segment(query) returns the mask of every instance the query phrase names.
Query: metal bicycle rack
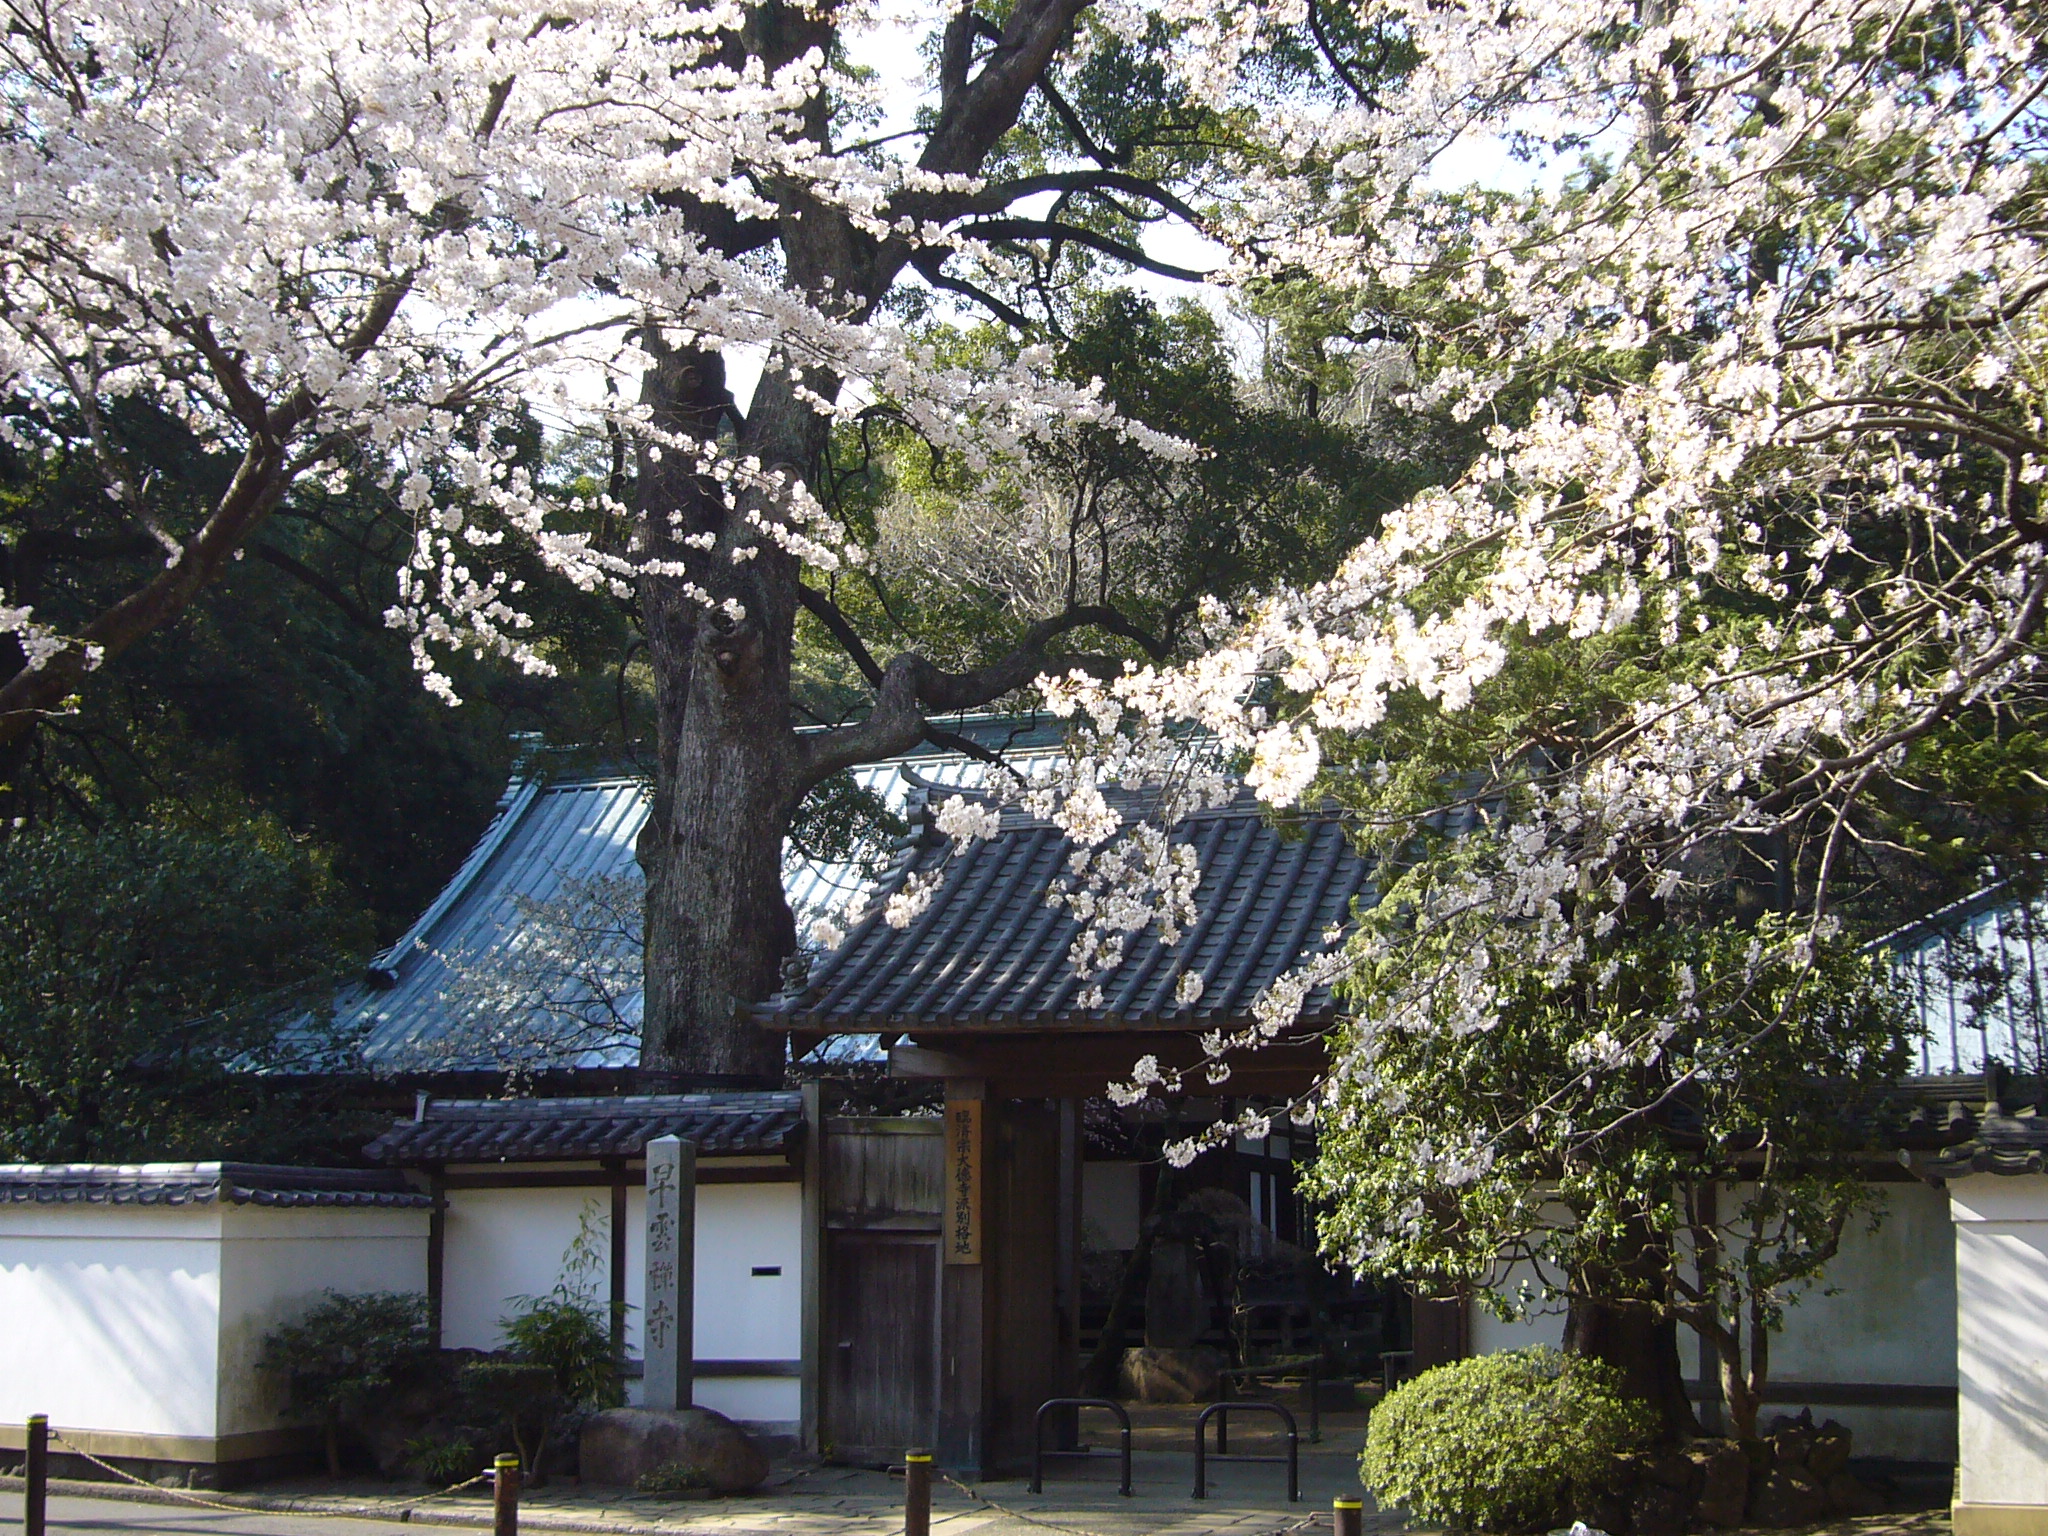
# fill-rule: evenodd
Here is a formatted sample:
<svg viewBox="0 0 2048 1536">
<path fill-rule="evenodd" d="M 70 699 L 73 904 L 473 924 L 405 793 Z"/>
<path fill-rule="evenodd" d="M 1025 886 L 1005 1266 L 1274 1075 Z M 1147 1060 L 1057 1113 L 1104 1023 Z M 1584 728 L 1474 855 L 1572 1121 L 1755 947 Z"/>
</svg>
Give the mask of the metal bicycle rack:
<svg viewBox="0 0 2048 1536">
<path fill-rule="evenodd" d="M 1241 1391 L 1250 1383 L 1265 1380 L 1281 1385 L 1291 1376 L 1300 1375 L 1305 1379 L 1304 1391 L 1309 1420 L 1309 1444 L 1321 1444 L 1320 1409 L 1321 1368 L 1318 1360 L 1304 1366 L 1286 1365 L 1231 1368 L 1223 1372 L 1224 1378 L 1237 1380 Z"/>
<path fill-rule="evenodd" d="M 1207 1464 L 1209 1460 L 1275 1464 L 1284 1463 L 1287 1469 L 1288 1502 L 1299 1502 L 1298 1456 L 1299 1434 L 1294 1415 L 1283 1404 L 1254 1400 L 1216 1402 L 1205 1408 L 1198 1418 L 1195 1431 L 1195 1476 L 1193 1497 L 1198 1500 L 1207 1498 Z M 1232 1411 L 1270 1412 L 1281 1418 L 1287 1437 L 1287 1452 L 1283 1455 L 1228 1454 L 1228 1414 Z M 1208 1422 L 1213 1416 L 1218 1419 L 1217 1449 L 1212 1459 L 1206 1448 Z"/>
<path fill-rule="evenodd" d="M 1029 1492 L 1040 1495 L 1043 1490 L 1043 1460 L 1047 1455 L 1089 1459 L 1095 1453 L 1087 1447 L 1069 1450 L 1044 1450 L 1043 1431 L 1047 1412 L 1058 1409 L 1102 1408 L 1114 1414 L 1120 1426 L 1120 1445 L 1121 1495 L 1132 1496 L 1132 1429 L 1129 1414 L 1121 1404 L 1107 1399 L 1085 1398 L 1054 1398 L 1041 1403 L 1034 1418 L 1033 1458 Z"/>
</svg>

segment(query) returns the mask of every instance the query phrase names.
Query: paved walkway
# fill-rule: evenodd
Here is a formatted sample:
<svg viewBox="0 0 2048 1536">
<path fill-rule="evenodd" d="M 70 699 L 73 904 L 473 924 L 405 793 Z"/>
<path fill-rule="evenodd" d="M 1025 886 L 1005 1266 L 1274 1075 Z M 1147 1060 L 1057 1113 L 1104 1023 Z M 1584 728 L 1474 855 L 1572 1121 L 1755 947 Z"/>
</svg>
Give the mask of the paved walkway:
<svg viewBox="0 0 2048 1536">
<path fill-rule="evenodd" d="M 1037 1536 L 1271 1536 L 1329 1528 L 1331 1498 L 1356 1491 L 1355 1472 L 1340 1458 L 1303 1455 L 1301 1504 L 1285 1502 L 1283 1468 L 1229 1463 L 1213 1467 L 1209 1499 L 1192 1500 L 1192 1457 L 1155 1455 L 1142 1459 L 1133 1498 L 1118 1495 L 1114 1460 L 1092 1465 L 1056 1461 L 1043 1495 L 1031 1495 L 1022 1481 L 982 1483 L 971 1493 L 944 1482 L 933 1490 L 933 1536 Z M 825 1468 L 780 1476 L 751 1497 L 689 1501 L 560 1485 L 526 1492 L 521 1525 L 534 1530 L 689 1533 L 693 1536 L 901 1536 L 903 1487 L 900 1477 L 858 1469 Z M 325 1531 L 333 1536 L 389 1536 L 398 1521 L 489 1526 L 489 1500 L 465 1495 L 425 1501 L 409 1509 L 380 1508 L 383 1519 L 346 1518 L 341 1511 L 394 1498 L 390 1483 L 341 1487 L 325 1482 L 288 1493 L 274 1486 L 248 1495 L 194 1494 L 193 1499 L 260 1507 L 227 1510 L 183 1501 L 167 1491 L 136 1490 L 151 1503 L 79 1495 L 74 1482 L 49 1499 L 51 1531 L 107 1531 L 129 1536 L 282 1536 Z M 21 1495 L 0 1492 L 0 1530 L 20 1524 Z M 1399 1520 L 1375 1522 L 1398 1530 Z"/>
<path fill-rule="evenodd" d="M 1136 1436 L 1135 1498 L 1118 1495 L 1115 1458 L 1051 1461 L 1044 1494 L 1031 1495 L 1022 1479 L 985 1481 L 970 1491 L 944 1481 L 934 1489 L 933 1536 L 1318 1536 L 1329 1536 L 1332 1498 L 1362 1495 L 1355 1472 L 1364 1416 L 1326 1417 L 1323 1444 L 1301 1446 L 1302 1502 L 1287 1504 L 1282 1466 L 1212 1461 L 1210 1498 L 1194 1501 L 1187 1431 L 1174 1415 L 1150 1411 L 1140 1417 Z M 900 1476 L 855 1467 L 780 1468 L 763 1489 L 747 1497 L 685 1501 L 559 1483 L 525 1493 L 521 1522 L 526 1529 L 589 1532 L 605 1536 L 901 1536 L 903 1487 Z M 146 1504 L 99 1496 L 99 1487 L 66 1482 L 50 1499 L 50 1530 L 74 1536 L 398 1536 L 396 1522 L 489 1528 L 488 1498 L 464 1495 L 408 1503 L 417 1493 L 391 1481 L 309 1478 L 239 1494 L 188 1496 L 238 1506 L 233 1511 L 195 1506 L 162 1489 L 132 1490 Z M 1944 1509 L 1878 1516 L 1816 1528 L 1811 1536 L 1950 1536 Z M 19 1480 L 6 1478 L 0 1490 L 0 1533 L 20 1530 Z M 1232 1429 L 1232 1451 L 1277 1451 L 1279 1440 L 1246 1424 Z M 1366 1529 L 1392 1536 L 1404 1529 L 1400 1517 L 1375 1513 L 1368 1499 Z M 363 1506 L 375 1502 L 382 1518 L 359 1518 Z"/>
<path fill-rule="evenodd" d="M 402 1526 L 390 1521 L 276 1512 L 224 1512 L 194 1507 L 53 1494 L 48 1509 L 50 1530 L 70 1536 L 355 1536 L 397 1536 Z M 1117 1518 L 1098 1517 L 1096 1509 L 1078 1500 L 1054 1500 L 1049 1488 L 1045 1507 L 1018 1501 L 1019 1516 L 961 1503 L 934 1508 L 934 1531 L 956 1536 L 979 1530 L 989 1536 L 1033 1536 L 1046 1530 L 1175 1532 L 1230 1531 L 1246 1536 L 1289 1528 L 1266 1512 L 1220 1501 L 1207 1516 L 1148 1525 L 1129 1504 Z M 588 1530 L 684 1532 L 734 1532 L 760 1530 L 901 1530 L 901 1525 L 849 1521 L 844 1511 L 793 1513 L 781 1523 L 745 1520 L 726 1510 L 690 1517 L 671 1506 L 658 1512 L 643 1508 L 622 1509 L 601 1524 L 555 1524 L 587 1515 L 537 1514 L 529 1528 Z M 1806 1536 L 1951 1536 L 1946 1510 L 1869 1517 L 1811 1529 Z M 0 1492 L 0 1531 L 20 1530 L 20 1494 Z M 489 1529 L 489 1508 L 475 1503 L 457 1516 L 464 1524 Z M 1087 1527 L 1068 1526 L 1054 1517 L 1070 1513 L 1090 1521 Z M 1327 1530 L 1328 1513 L 1305 1509 L 1292 1520 L 1320 1513 L 1319 1528 Z M 1398 1522 L 1380 1516 L 1381 1529 L 1399 1529 Z M 430 1518 L 423 1512 L 415 1517 L 415 1525 Z"/>
<path fill-rule="evenodd" d="M 933 1490 L 933 1536 L 1273 1536 L 1329 1529 L 1332 1498 L 1362 1495 L 1355 1472 L 1363 1424 L 1329 1424 L 1323 1444 L 1300 1446 L 1301 1503 L 1286 1502 L 1284 1466 L 1210 1460 L 1208 1499 L 1192 1499 L 1193 1458 L 1172 1422 L 1141 1423 L 1135 1441 L 1133 1498 L 1119 1496 L 1116 1457 L 1049 1460 L 1044 1494 L 1032 1495 L 1023 1479 L 987 1481 L 970 1491 L 943 1479 Z M 521 1525 L 537 1530 L 688 1533 L 692 1536 L 900 1536 L 904 1525 L 902 1477 L 856 1467 L 781 1468 L 759 1492 L 745 1497 L 684 1501 L 562 1483 L 525 1491 Z M 409 1491 L 390 1482 L 308 1478 L 238 1494 L 189 1496 L 253 1508 L 231 1512 L 179 1502 L 170 1491 L 136 1490 L 136 1496 L 168 1501 L 136 1504 L 85 1496 L 83 1485 L 68 1482 L 50 1504 L 51 1530 L 116 1532 L 132 1536 L 281 1536 L 325 1531 L 337 1536 L 392 1536 L 389 1522 L 341 1518 L 341 1512 L 375 1502 L 395 1522 Z M 418 1502 L 403 1516 L 414 1523 L 489 1525 L 487 1498 L 460 1495 Z M 1232 1451 L 1279 1453 L 1280 1437 L 1248 1423 L 1231 1428 Z M 20 1520 L 20 1494 L 0 1492 L 0 1530 Z M 1398 1518 L 1369 1516 L 1367 1525 L 1399 1530 Z"/>
</svg>

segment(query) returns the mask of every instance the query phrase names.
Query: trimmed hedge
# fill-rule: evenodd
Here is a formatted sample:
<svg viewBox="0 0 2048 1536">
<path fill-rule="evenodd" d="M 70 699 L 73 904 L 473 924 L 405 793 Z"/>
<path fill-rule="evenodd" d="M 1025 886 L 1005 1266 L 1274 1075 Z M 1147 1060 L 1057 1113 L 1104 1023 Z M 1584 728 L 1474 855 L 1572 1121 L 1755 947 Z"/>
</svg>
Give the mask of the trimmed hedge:
<svg viewBox="0 0 2048 1536">
<path fill-rule="evenodd" d="M 1619 1374 L 1603 1363 L 1542 1347 L 1463 1360 L 1422 1373 L 1393 1392 L 1373 1412 L 1361 1461 L 1361 1479 L 1383 1506 L 1401 1506 L 1413 1519 L 1487 1531 L 1512 1531 L 1547 1526 L 1562 1519 L 1573 1483 L 1598 1481 L 1611 1459 L 1646 1444 L 1655 1426 L 1647 1405 L 1621 1395 Z"/>
</svg>

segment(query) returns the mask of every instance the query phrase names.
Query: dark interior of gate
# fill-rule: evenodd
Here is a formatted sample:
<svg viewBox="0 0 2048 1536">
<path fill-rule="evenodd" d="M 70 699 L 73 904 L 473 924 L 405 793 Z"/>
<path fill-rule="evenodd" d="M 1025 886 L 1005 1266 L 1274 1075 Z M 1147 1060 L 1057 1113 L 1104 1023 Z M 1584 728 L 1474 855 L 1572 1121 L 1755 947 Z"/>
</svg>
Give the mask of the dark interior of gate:
<svg viewBox="0 0 2048 1536">
<path fill-rule="evenodd" d="M 1290 1148 L 1219 1149 L 1170 1174 L 1158 1154 L 1162 1133 L 1131 1125 L 1102 1100 L 1004 1098 L 984 1083 L 954 1080 L 923 1114 L 824 1118 L 820 1130 L 820 1265 L 813 1442 L 827 1459 L 868 1466 L 898 1463 L 908 1447 L 932 1447 L 945 1469 L 982 1475 L 1019 1472 L 1029 1461 L 1037 1408 L 1052 1397 L 1136 1393 L 1130 1362 L 1205 1358 L 1228 1370 L 1314 1360 L 1335 1375 L 1379 1375 L 1383 1361 L 1406 1361 L 1413 1345 L 1458 1352 L 1435 1318 L 1411 1337 L 1411 1307 L 1401 1290 L 1335 1273 L 1311 1256 L 1311 1222 L 1294 1191 Z M 1056 1445 L 1071 1423 L 1052 1419 L 1046 1443 Z M 953 1124 L 962 1103 L 975 1105 L 964 1134 Z"/>
<path fill-rule="evenodd" d="M 1203 1036 L 1247 1028 L 1265 991 L 1350 924 L 1369 873 L 1338 825 L 1313 812 L 1286 827 L 1244 802 L 1193 815 L 1177 832 L 1201 865 L 1195 917 L 1166 945 L 1152 932 L 1133 936 L 1117 964 L 1085 989 L 1067 962 L 1078 927 L 1049 891 L 1071 852 L 1056 828 L 1006 807 L 998 833 L 961 852 L 935 831 L 930 801 L 912 797 L 913 833 L 843 942 L 755 1014 L 763 1027 L 788 1033 L 795 1056 L 834 1036 L 877 1036 L 899 1086 L 923 1085 L 921 1113 L 823 1121 L 811 1435 L 829 1458 L 894 1463 L 910 1445 L 931 1446 L 943 1467 L 986 1473 L 1020 1470 L 1029 1460 L 1036 1411 L 1047 1399 L 1078 1394 L 1206 1401 L 1260 1367 L 1316 1362 L 1358 1376 L 1408 1352 L 1412 1310 L 1395 1292 L 1324 1267 L 1293 1174 L 1312 1151 L 1311 1133 L 1286 1124 L 1167 1171 L 1164 1146 L 1203 1124 L 1306 1092 L 1319 1077 L 1338 1004 L 1324 989 L 1309 993 L 1293 1026 L 1232 1065 L 1226 1099 L 1176 1096 L 1117 1111 L 1101 1095 L 1143 1056 L 1204 1083 Z M 914 876 L 937 884 L 923 910 L 900 928 L 884 920 L 889 897 Z"/>
</svg>

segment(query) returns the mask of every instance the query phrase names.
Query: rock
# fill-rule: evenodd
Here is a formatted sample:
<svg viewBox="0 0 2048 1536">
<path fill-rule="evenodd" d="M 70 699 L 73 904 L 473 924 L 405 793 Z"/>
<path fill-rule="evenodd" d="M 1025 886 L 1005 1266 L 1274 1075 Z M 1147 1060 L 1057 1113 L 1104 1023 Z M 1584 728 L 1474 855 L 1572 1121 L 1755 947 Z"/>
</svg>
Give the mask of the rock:
<svg viewBox="0 0 2048 1536">
<path fill-rule="evenodd" d="M 1147 1403 L 1195 1403 L 1215 1400 L 1221 1392 L 1224 1357 L 1214 1348 L 1200 1347 L 1171 1349 L 1150 1347 L 1126 1349 L 1123 1358 L 1123 1395 Z"/>
<path fill-rule="evenodd" d="M 1632 1501 L 1629 1488 L 1604 1485 L 1594 1487 L 1573 1487 L 1571 1512 L 1575 1522 L 1574 1528 L 1585 1526 L 1613 1536 L 1620 1536 L 1629 1531 Z"/>
<path fill-rule="evenodd" d="M 1214 1307 L 1200 1250 L 1192 1241 L 1160 1240 L 1152 1246 L 1146 1294 L 1145 1343 L 1150 1348 L 1177 1350 L 1192 1348 L 1210 1326 Z M 1157 1399 L 1161 1401 L 1188 1401 L 1192 1399 Z"/>
<path fill-rule="evenodd" d="M 1822 1424 L 1814 1433 L 1806 1464 L 1816 1477 L 1826 1482 L 1845 1470 L 1851 1455 L 1851 1431 L 1837 1421 L 1830 1419 Z"/>
<path fill-rule="evenodd" d="M 1694 1517 L 1699 1524 L 1733 1528 L 1742 1524 L 1748 1498 L 1750 1463 L 1741 1446 L 1730 1440 L 1695 1440 L 1685 1453 L 1699 1471 L 1698 1494 Z"/>
<path fill-rule="evenodd" d="M 1691 1495 L 1700 1474 L 1693 1461 L 1682 1452 L 1664 1451 L 1630 1457 L 1636 1469 L 1638 1480 Z"/>
<path fill-rule="evenodd" d="M 1805 1467 L 1780 1465 L 1771 1471 L 1752 1495 L 1748 1516 L 1753 1523 L 1780 1528 L 1811 1524 L 1825 1519 L 1830 1510 L 1826 1487 Z"/>
<path fill-rule="evenodd" d="M 584 1482 L 631 1487 L 639 1478 L 659 1468 L 680 1464 L 698 1472 L 709 1489 L 721 1494 L 746 1492 L 760 1485 L 769 1474 L 769 1460 L 738 1426 L 721 1414 L 705 1408 L 670 1410 L 619 1408 L 593 1414 L 583 1425 L 580 1442 L 580 1470 Z"/>
<path fill-rule="evenodd" d="M 1797 1419 L 1781 1415 L 1773 1420 L 1765 1435 L 1773 1447 L 1775 1464 L 1782 1466 L 1806 1466 L 1816 1437 L 1811 1410 L 1807 1409 Z"/>
<path fill-rule="evenodd" d="M 1826 1480 L 1825 1490 L 1832 1515 L 1840 1517 L 1860 1517 L 1884 1512 L 1885 1502 L 1874 1490 L 1846 1471 L 1837 1471 Z"/>
<path fill-rule="evenodd" d="M 1686 1530 L 1692 1502 L 1688 1491 L 1646 1480 L 1637 1484 L 1629 1500 L 1629 1528 L 1634 1536 L 1682 1536 Z"/>
<path fill-rule="evenodd" d="M 1629 1529 L 1637 1536 L 1680 1536 L 1686 1529 L 1694 1502 L 1699 1473 L 1693 1462 L 1680 1452 L 1666 1451 L 1625 1457 L 1628 1470 L 1626 1482 L 1632 1485 L 1628 1498 Z"/>
</svg>

